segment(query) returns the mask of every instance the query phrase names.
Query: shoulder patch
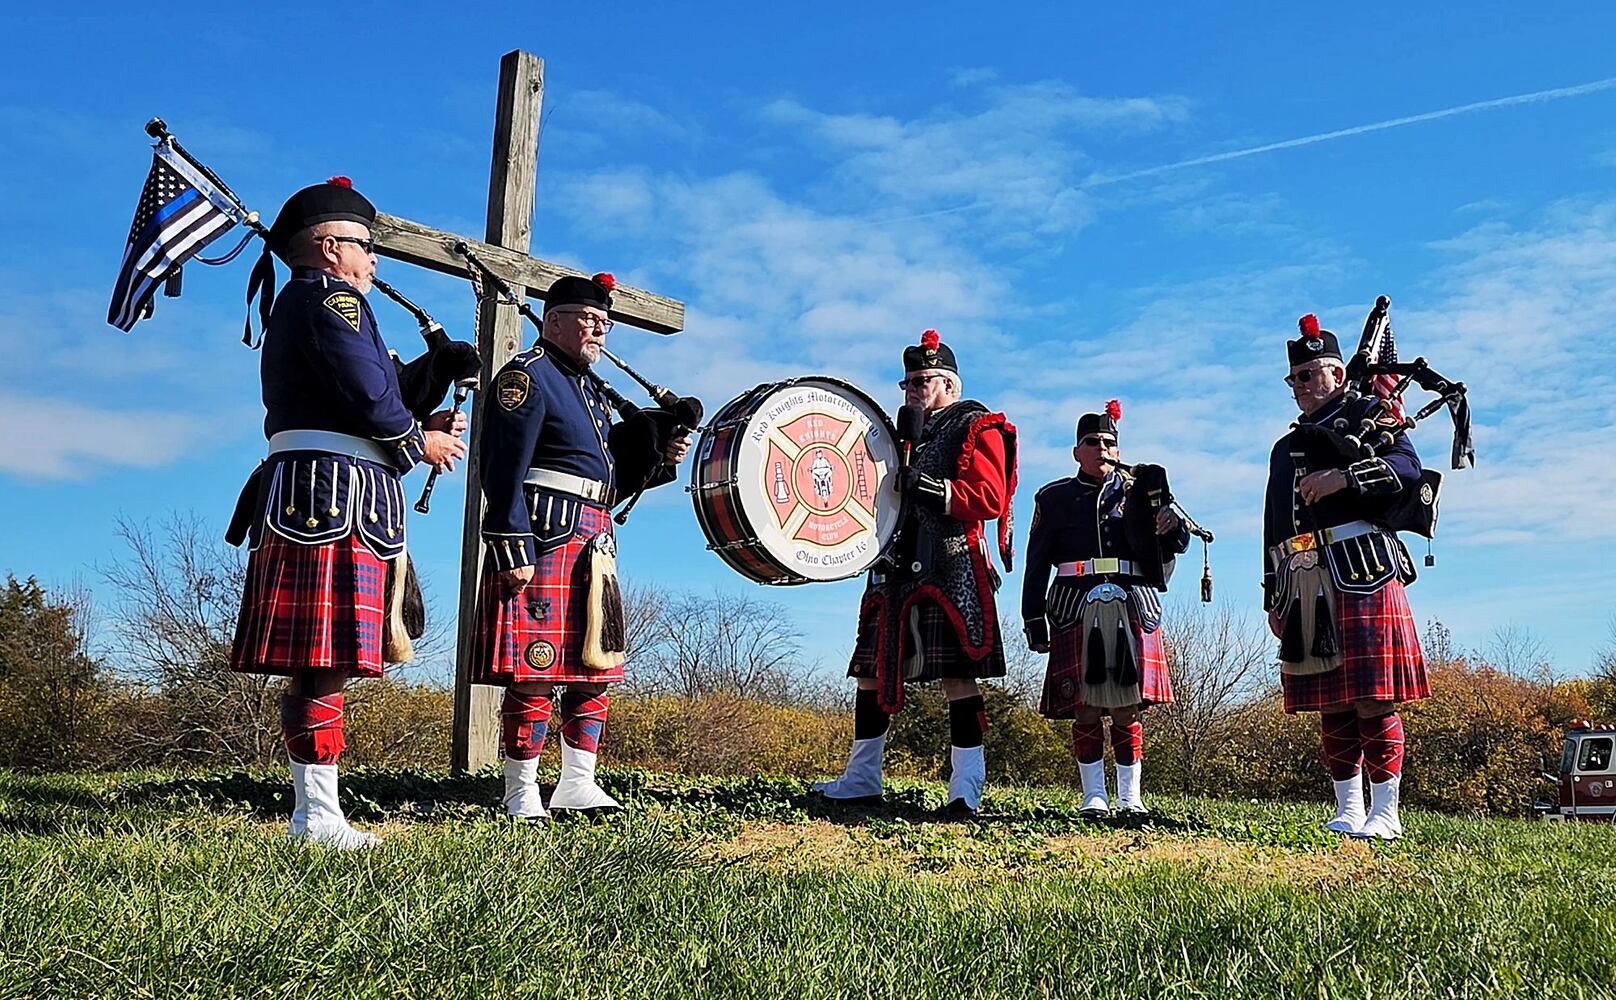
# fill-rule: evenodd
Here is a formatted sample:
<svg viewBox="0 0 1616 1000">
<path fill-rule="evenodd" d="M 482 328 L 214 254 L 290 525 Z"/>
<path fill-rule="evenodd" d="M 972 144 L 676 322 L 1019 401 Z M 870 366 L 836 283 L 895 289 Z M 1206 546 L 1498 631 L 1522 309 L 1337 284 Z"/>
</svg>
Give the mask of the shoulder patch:
<svg viewBox="0 0 1616 1000">
<path fill-rule="evenodd" d="M 323 300 L 323 304 L 350 325 L 355 332 L 359 332 L 360 326 L 361 309 L 359 299 L 355 293 L 347 291 L 338 291 L 329 295 Z"/>
<path fill-rule="evenodd" d="M 531 389 L 531 377 L 523 369 L 510 369 L 500 373 L 495 382 L 496 397 L 501 408 L 507 411 L 513 411 L 521 407 L 526 400 Z"/>
</svg>

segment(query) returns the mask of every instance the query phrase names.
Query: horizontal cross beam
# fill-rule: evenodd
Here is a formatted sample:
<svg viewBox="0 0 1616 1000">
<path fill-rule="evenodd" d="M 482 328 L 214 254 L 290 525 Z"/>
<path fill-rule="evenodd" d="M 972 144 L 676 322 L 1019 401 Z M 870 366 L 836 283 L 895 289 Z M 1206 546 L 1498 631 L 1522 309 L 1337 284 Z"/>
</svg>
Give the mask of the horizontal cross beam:
<svg viewBox="0 0 1616 1000">
<path fill-rule="evenodd" d="M 507 281 L 525 289 L 528 296 L 540 299 L 554 281 L 566 275 L 587 276 L 577 271 L 498 246 L 452 234 L 384 213 L 378 213 L 372 230 L 377 254 L 451 275 L 466 276 L 467 262 L 452 250 L 456 242 L 463 240 L 481 260 Z M 614 320 L 659 334 L 674 334 L 684 328 L 684 304 L 679 301 L 619 283 L 614 289 L 611 316 Z"/>
</svg>

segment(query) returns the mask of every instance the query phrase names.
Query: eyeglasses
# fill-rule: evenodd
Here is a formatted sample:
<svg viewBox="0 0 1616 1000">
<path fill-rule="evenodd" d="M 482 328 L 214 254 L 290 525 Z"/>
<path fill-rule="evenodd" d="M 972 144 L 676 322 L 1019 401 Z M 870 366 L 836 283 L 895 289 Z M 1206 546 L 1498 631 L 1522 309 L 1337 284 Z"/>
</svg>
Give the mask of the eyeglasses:
<svg viewBox="0 0 1616 1000">
<path fill-rule="evenodd" d="M 923 389 L 932 380 L 944 377 L 935 373 L 930 375 L 918 376 L 898 381 L 897 386 L 901 389 Z"/>
<path fill-rule="evenodd" d="M 1306 385 L 1310 383 L 1316 378 L 1322 377 L 1324 368 L 1307 368 L 1286 376 L 1283 381 L 1289 386 Z"/>
<path fill-rule="evenodd" d="M 615 325 L 614 321 L 583 310 L 553 310 L 559 314 L 575 316 L 586 329 L 598 329 L 604 334 L 610 332 Z"/>
<path fill-rule="evenodd" d="M 374 255 L 374 238 L 359 238 L 348 236 L 329 236 L 328 238 L 340 243 L 350 243 L 359 247 L 367 254 Z"/>
<path fill-rule="evenodd" d="M 1091 447 L 1111 448 L 1117 446 L 1117 440 L 1112 438 L 1104 438 L 1092 435 L 1081 438 L 1080 445 Z"/>
</svg>

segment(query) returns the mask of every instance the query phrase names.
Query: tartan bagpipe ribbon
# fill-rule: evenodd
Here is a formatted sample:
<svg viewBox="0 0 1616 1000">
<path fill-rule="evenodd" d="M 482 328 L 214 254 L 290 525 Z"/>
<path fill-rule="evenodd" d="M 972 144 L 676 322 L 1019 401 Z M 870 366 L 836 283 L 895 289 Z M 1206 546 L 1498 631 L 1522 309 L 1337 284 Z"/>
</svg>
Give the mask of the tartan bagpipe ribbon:
<svg viewBox="0 0 1616 1000">
<path fill-rule="evenodd" d="M 154 149 L 153 163 L 136 209 L 109 308 L 108 323 L 128 333 L 140 319 L 149 317 L 158 284 L 178 274 L 181 266 L 244 218 L 238 206 L 174 150 L 170 142 L 160 141 Z M 178 294 L 174 285 L 169 294 Z"/>
</svg>

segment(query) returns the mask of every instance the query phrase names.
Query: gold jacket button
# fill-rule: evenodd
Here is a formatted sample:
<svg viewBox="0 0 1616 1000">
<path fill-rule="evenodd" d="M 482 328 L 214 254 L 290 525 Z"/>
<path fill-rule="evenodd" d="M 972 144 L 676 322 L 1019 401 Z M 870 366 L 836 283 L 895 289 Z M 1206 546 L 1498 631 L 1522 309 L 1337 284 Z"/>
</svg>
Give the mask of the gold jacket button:
<svg viewBox="0 0 1616 1000">
<path fill-rule="evenodd" d="M 374 512 L 370 512 L 367 516 L 367 522 L 373 524 L 377 523 L 379 520 L 379 516 Z"/>
<path fill-rule="evenodd" d="M 294 505 L 289 505 L 283 509 L 286 516 L 292 516 L 296 514 L 296 509 Z"/>
<path fill-rule="evenodd" d="M 317 518 L 311 516 L 311 517 L 306 520 L 305 524 L 309 529 L 313 529 L 317 527 L 319 522 Z"/>
<path fill-rule="evenodd" d="M 327 511 L 327 515 L 332 518 L 336 518 L 340 514 L 340 510 L 336 506 L 332 506 Z"/>
</svg>

